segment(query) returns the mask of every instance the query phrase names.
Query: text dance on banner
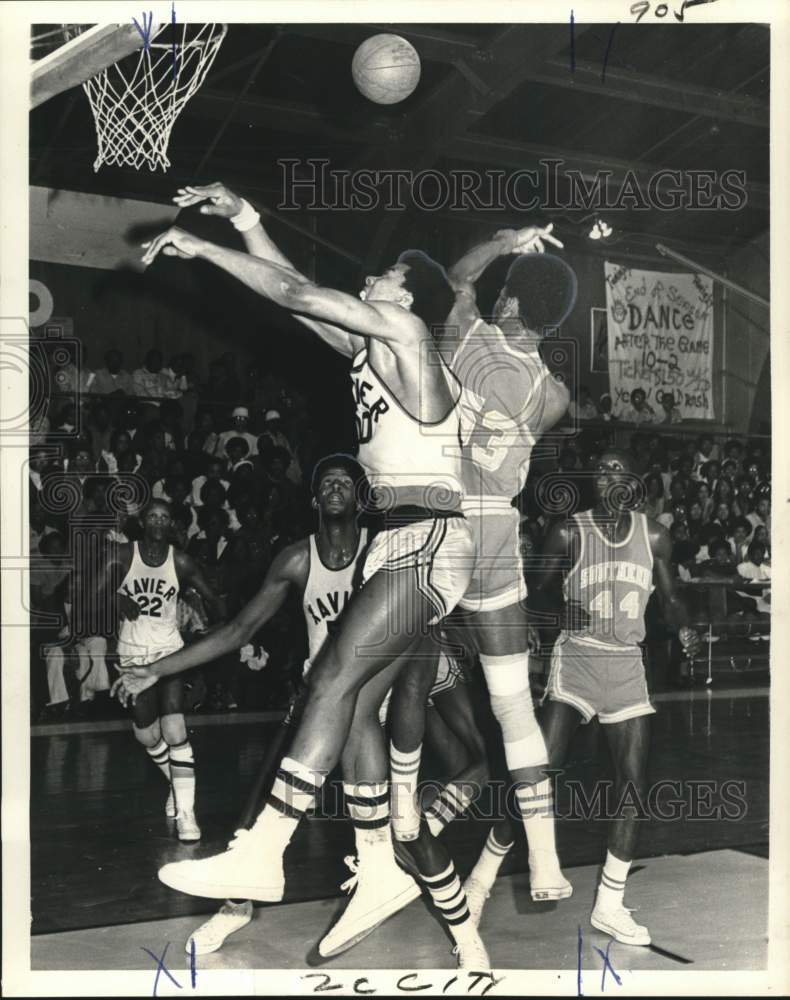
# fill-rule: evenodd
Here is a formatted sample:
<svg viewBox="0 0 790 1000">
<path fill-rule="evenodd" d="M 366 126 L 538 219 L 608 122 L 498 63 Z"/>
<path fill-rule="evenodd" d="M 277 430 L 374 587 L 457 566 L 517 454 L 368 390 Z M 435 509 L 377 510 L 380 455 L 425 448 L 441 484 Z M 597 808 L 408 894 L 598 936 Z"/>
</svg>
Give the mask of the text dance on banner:
<svg viewBox="0 0 790 1000">
<path fill-rule="evenodd" d="M 713 287 L 711 279 L 698 274 L 669 273 L 634 269 L 605 261 L 609 370 L 614 415 L 619 416 L 629 402 L 631 392 L 638 387 L 645 391 L 648 402 L 658 414 L 663 393 L 671 393 L 683 419 L 713 419 L 712 378 L 713 346 Z"/>
</svg>

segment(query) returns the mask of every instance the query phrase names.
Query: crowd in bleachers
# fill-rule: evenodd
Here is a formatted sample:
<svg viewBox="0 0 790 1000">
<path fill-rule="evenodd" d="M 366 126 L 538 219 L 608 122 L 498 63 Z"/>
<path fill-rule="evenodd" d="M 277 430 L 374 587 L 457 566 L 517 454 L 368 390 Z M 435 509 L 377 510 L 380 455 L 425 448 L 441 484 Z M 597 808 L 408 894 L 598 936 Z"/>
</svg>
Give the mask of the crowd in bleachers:
<svg viewBox="0 0 790 1000">
<path fill-rule="evenodd" d="M 306 481 L 315 459 L 304 397 L 280 379 L 254 371 L 239 379 L 232 353 L 211 362 L 205 382 L 200 382 L 190 355 L 175 356 L 165 368 L 159 351 L 149 351 L 142 368 L 126 372 L 120 351 L 109 350 L 99 371 L 88 370 L 84 350 L 79 368 L 72 359 L 53 358 L 49 414 L 34 422 L 29 463 L 30 528 L 33 691 L 33 718 L 51 718 L 91 708 L 94 700 L 104 706 L 112 672 L 106 666 L 114 646 L 111 633 L 68 642 L 69 625 L 55 630 L 42 616 L 69 617 L 74 597 L 72 587 L 95 588 L 96 579 L 73 579 L 74 545 L 69 539 L 78 519 L 110 524 L 103 530 L 110 545 L 140 538 L 139 492 L 125 505 L 107 497 L 110 483 L 133 474 L 145 481 L 147 495 L 170 502 L 174 523 L 173 542 L 196 558 L 230 616 L 236 612 L 258 587 L 269 564 L 279 549 L 312 530 L 311 510 Z M 243 690 L 255 680 L 232 664 L 220 664 L 193 679 L 192 707 L 222 710 L 238 708 Z M 268 645 L 281 651 L 279 680 L 270 672 L 265 686 L 244 696 L 258 707 L 286 699 L 300 649 L 285 649 L 284 635 L 301 632 L 291 621 L 293 609 L 288 609 L 268 628 Z M 200 633 L 207 623 L 197 595 L 187 595 L 180 609 L 185 633 Z M 62 485 L 77 489 L 68 509 L 61 509 Z"/>
<path fill-rule="evenodd" d="M 139 505 L 108 504 L 108 484 L 133 472 L 145 481 L 149 495 L 170 501 L 174 524 L 172 542 L 195 557 L 231 616 L 257 591 L 274 554 L 314 528 L 306 481 L 317 456 L 304 398 L 272 375 L 254 371 L 239 379 L 233 354 L 213 360 L 203 383 L 189 354 L 172 358 L 166 368 L 159 351 L 150 351 L 142 368 L 127 372 L 120 351 L 110 350 L 98 371 L 66 360 L 53 366 L 50 416 L 35 421 L 29 462 L 33 705 L 34 718 L 48 719 L 105 706 L 112 673 L 106 666 L 115 642 L 111 630 L 71 642 L 69 624 L 53 627 L 52 620 L 68 620 L 75 586 L 94 588 L 95 580 L 74 580 L 70 534 L 77 516 L 101 520 L 107 545 L 140 538 Z M 643 392 L 633 392 L 629 410 L 616 421 L 607 395 L 594 404 L 583 386 L 571 406 L 557 461 L 535 464 L 519 500 L 526 579 L 530 577 L 530 555 L 538 554 L 554 519 L 593 504 L 591 474 L 604 448 L 625 435 L 636 471 L 644 486 L 641 508 L 667 528 L 672 539 L 672 568 L 681 580 L 727 580 L 727 615 L 748 621 L 770 613 L 771 517 L 769 440 L 689 434 L 680 426 L 673 401 L 662 397 L 663 416 L 647 410 Z M 299 607 L 294 603 L 272 622 L 263 638 L 271 663 L 264 681 L 229 660 L 190 675 L 190 709 L 226 710 L 280 706 L 286 702 L 304 655 Z M 565 479 L 576 502 L 562 511 L 544 509 L 537 483 L 548 471 Z M 196 594 L 185 594 L 180 604 L 181 628 L 187 640 L 204 630 L 208 620 Z M 67 511 L 52 500 L 64 480 L 78 491 Z M 764 590 L 738 591 L 739 582 L 767 582 Z"/>
</svg>

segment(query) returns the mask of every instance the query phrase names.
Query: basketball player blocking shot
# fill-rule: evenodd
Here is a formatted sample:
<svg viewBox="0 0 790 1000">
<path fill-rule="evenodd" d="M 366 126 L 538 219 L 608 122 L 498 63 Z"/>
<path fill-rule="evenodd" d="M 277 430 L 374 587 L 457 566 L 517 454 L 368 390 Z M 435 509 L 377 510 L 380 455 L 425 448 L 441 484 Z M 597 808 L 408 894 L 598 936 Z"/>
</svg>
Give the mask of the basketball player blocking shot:
<svg viewBox="0 0 790 1000">
<path fill-rule="evenodd" d="M 512 501 L 524 488 L 535 442 L 555 425 L 568 408 L 568 389 L 552 377 L 539 352 L 542 339 L 565 320 L 575 305 L 577 282 L 572 269 L 558 257 L 543 253 L 545 241 L 561 247 L 550 227 L 505 230 L 470 251 L 448 272 L 458 298 L 438 342 L 443 356 L 461 385 L 463 508 L 475 538 L 476 556 L 470 584 L 458 605 L 464 614 L 457 624 L 477 649 L 489 691 L 493 713 L 501 727 L 506 759 L 528 843 L 532 900 L 557 900 L 571 896 L 572 888 L 562 874 L 557 856 L 551 783 L 545 774 L 548 764 L 547 750 L 533 708 L 529 682 L 530 631 L 519 536 L 519 515 Z M 493 321 L 485 322 L 477 309 L 474 283 L 494 259 L 518 253 L 495 303 Z M 484 853 L 483 869 L 497 869 L 513 842 L 510 828 L 502 827 L 497 831 L 512 838 L 502 844 L 492 831 Z M 471 914 L 478 920 L 487 892 L 473 873 L 465 885 Z"/>
<path fill-rule="evenodd" d="M 338 762 L 358 713 L 360 726 L 375 729 L 376 753 L 367 753 L 358 763 L 357 774 L 373 792 L 368 804 L 376 815 L 366 821 L 370 844 L 360 862 L 356 891 L 343 915 L 318 947 L 322 955 L 336 954 L 365 935 L 413 892 L 414 882 L 395 863 L 389 826 L 388 759 L 376 711 L 401 670 L 416 636 L 426 636 L 454 607 L 467 586 L 473 553 L 470 531 L 461 509 L 460 458 L 444 447 L 459 439 L 458 385 L 442 363 L 425 364 L 425 354 L 434 348 L 429 329 L 445 321 L 455 299 L 444 270 L 421 251 L 408 251 L 381 275 L 368 278 L 359 298 L 318 286 L 286 264 L 251 254 L 266 253 L 267 238 L 254 211 L 252 227 L 242 214 L 236 226 L 254 232 L 246 254 L 213 245 L 175 227 L 149 242 L 143 260 L 149 264 L 158 253 L 185 258 L 200 256 L 232 274 L 254 290 L 307 320 L 307 325 L 352 360 L 351 375 L 357 409 L 359 457 L 387 523 L 369 546 L 362 572 L 363 586 L 348 605 L 337 636 L 322 650 L 310 674 L 304 713 L 265 807 L 250 832 L 250 846 L 187 866 L 169 864 L 159 874 L 168 885 L 195 894 L 279 901 L 284 891 L 283 854 L 305 810 L 313 803 L 329 770 Z M 440 873 L 422 872 L 423 880 L 453 935 L 461 967 L 487 967 L 488 958 L 469 915 L 459 880 L 450 861 Z M 156 676 L 168 676 L 168 663 L 150 668 Z"/>
<path fill-rule="evenodd" d="M 169 504 L 155 499 L 141 513 L 143 536 L 140 541 L 119 545 L 116 556 L 107 562 L 100 587 L 116 590 L 120 622 L 117 648 L 120 669 L 151 664 L 184 646 L 177 625 L 177 602 L 179 591 L 191 587 L 200 595 L 212 620 L 221 619 L 223 608 L 207 583 L 198 564 L 187 554 L 174 548 L 168 541 L 172 525 Z M 143 692 L 134 704 L 132 712 L 134 735 L 169 782 L 170 790 L 165 809 L 167 817 L 175 817 L 178 836 L 182 842 L 199 841 L 201 832 L 195 817 L 195 761 L 185 724 L 183 685 L 181 678 L 173 676 L 157 689 Z"/>
</svg>

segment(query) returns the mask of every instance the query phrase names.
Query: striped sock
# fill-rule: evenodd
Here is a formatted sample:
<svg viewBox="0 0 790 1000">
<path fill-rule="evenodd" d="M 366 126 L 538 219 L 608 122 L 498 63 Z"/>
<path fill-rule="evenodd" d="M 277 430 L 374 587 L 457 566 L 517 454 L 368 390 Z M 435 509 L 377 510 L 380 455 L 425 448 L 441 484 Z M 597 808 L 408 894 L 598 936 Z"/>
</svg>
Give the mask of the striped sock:
<svg viewBox="0 0 790 1000">
<path fill-rule="evenodd" d="M 485 844 L 478 860 L 469 876 L 484 887 L 487 892 L 491 890 L 503 860 L 514 844 L 500 845 L 495 836 L 495 827 L 492 827 L 489 832 Z"/>
<path fill-rule="evenodd" d="M 475 931 L 474 923 L 471 921 L 465 893 L 452 861 L 442 873 L 432 876 L 420 875 L 420 879 L 427 888 L 435 905 L 441 914 L 450 932 L 457 944 L 461 943 L 470 931 Z"/>
<path fill-rule="evenodd" d="M 533 873 L 538 870 L 559 870 L 559 862 L 556 850 L 555 835 L 555 823 L 552 785 L 550 779 L 545 779 L 533 785 L 523 784 L 516 787 L 516 796 L 528 841 L 530 869 Z"/>
<path fill-rule="evenodd" d="M 185 812 L 190 813 L 194 812 L 195 792 L 195 768 L 193 750 L 188 739 L 180 743 L 169 747 L 170 772 L 176 807 L 179 813 Z"/>
<path fill-rule="evenodd" d="M 598 889 L 596 905 L 600 904 L 603 908 L 614 909 L 623 905 L 624 893 L 626 881 L 632 862 L 622 860 L 614 856 L 611 852 L 607 851 L 606 859 Z"/>
<path fill-rule="evenodd" d="M 392 851 L 390 829 L 389 789 L 386 782 L 374 783 L 343 783 L 343 790 L 354 828 L 357 851 L 360 861 L 371 855 L 380 857 L 382 850 Z"/>
<path fill-rule="evenodd" d="M 453 820 L 461 816 L 475 797 L 472 786 L 449 782 L 440 792 L 425 812 L 426 817 L 431 834 L 436 836 Z"/>
<path fill-rule="evenodd" d="M 146 752 L 170 784 L 171 777 L 169 762 L 169 749 L 165 740 L 160 737 L 159 741 L 152 747 L 146 747 Z"/>
<path fill-rule="evenodd" d="M 413 751 L 399 751 L 391 741 L 390 746 L 390 763 L 392 806 L 392 824 L 396 839 L 403 841 L 412 840 L 418 836 L 420 823 L 420 811 L 417 799 L 417 785 L 421 757 L 422 743 Z"/>
<path fill-rule="evenodd" d="M 282 760 L 264 808 L 251 829 L 257 834 L 267 835 L 267 842 L 282 850 L 287 846 L 298 824 L 308 810 L 313 806 L 325 780 L 325 776 L 289 757 Z"/>
</svg>

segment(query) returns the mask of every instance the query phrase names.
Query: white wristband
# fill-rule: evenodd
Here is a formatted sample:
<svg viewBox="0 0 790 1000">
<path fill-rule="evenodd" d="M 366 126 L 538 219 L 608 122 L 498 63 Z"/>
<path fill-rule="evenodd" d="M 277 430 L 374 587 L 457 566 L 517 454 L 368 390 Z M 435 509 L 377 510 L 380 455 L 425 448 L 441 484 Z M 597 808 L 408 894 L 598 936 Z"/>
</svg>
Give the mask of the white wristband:
<svg viewBox="0 0 790 1000">
<path fill-rule="evenodd" d="M 233 225 L 238 231 L 243 232 L 250 230 L 259 223 L 260 219 L 259 213 L 246 200 L 242 200 L 242 207 L 241 211 L 230 219 Z"/>
</svg>

